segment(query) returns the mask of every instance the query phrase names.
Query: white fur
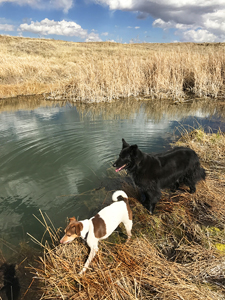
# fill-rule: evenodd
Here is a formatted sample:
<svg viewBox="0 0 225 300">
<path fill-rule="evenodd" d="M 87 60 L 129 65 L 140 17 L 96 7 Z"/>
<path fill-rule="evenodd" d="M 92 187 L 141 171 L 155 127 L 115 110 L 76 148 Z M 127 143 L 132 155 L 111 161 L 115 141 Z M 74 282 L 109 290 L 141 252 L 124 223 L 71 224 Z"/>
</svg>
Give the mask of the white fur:
<svg viewBox="0 0 225 300">
<path fill-rule="evenodd" d="M 118 197 L 121 196 L 124 198 L 128 198 L 127 194 L 123 191 L 121 190 L 117 190 L 119 191 L 115 191 L 112 196 L 112 200 L 114 201 L 118 201 Z"/>
<path fill-rule="evenodd" d="M 124 224 L 128 236 L 128 240 L 131 237 L 132 219 L 130 221 L 128 212 L 127 205 L 124 201 L 119 201 L 114 203 L 102 209 L 98 214 L 103 219 L 106 226 L 106 234 L 100 238 L 96 238 L 94 232 L 94 228 L 92 220 L 94 217 L 88 220 L 80 221 L 83 225 L 83 229 L 81 232 L 81 237 L 84 238 L 88 232 L 87 239 L 87 243 L 91 250 L 88 258 L 80 274 L 84 273 L 88 267 L 91 261 L 94 257 L 98 250 L 98 241 L 105 239 L 116 229 L 121 222 Z M 117 197 L 121 195 L 123 198 L 129 198 L 124 191 L 116 191 L 112 196 L 113 201 L 118 201 Z"/>
</svg>

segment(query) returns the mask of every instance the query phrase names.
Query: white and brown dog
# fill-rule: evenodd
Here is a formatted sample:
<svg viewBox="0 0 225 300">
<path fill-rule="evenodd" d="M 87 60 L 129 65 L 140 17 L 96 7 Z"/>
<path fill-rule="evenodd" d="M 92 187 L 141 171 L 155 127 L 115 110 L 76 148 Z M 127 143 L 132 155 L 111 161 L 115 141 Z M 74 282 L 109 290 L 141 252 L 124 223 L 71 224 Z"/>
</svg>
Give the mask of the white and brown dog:
<svg viewBox="0 0 225 300">
<path fill-rule="evenodd" d="M 124 224 L 129 240 L 131 236 L 132 222 L 132 212 L 129 205 L 128 198 L 127 194 L 123 190 L 119 190 L 114 192 L 112 196 L 114 203 L 104 208 L 100 211 L 92 218 L 81 221 L 77 221 L 75 217 L 69 218 L 69 223 L 65 230 L 65 234 L 60 241 L 60 243 L 65 244 L 73 241 L 77 237 L 81 237 L 86 240 L 88 245 L 90 248 L 90 253 L 86 262 L 80 274 L 80 275 L 85 272 L 98 250 L 98 241 L 105 239 L 111 235 L 121 222 Z"/>
</svg>

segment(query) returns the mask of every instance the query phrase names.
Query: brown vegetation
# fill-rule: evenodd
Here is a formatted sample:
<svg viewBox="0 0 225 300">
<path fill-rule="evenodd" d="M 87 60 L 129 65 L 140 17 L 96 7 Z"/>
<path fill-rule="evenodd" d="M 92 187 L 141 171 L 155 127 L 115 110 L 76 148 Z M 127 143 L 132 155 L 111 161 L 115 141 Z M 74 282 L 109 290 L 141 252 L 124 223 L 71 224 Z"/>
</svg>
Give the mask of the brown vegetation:
<svg viewBox="0 0 225 300">
<path fill-rule="evenodd" d="M 44 255 L 40 259 L 40 267 L 33 269 L 35 275 L 43 284 L 43 294 L 42 299 L 161 299 L 171 300 L 182 299 L 210 299 L 224 299 L 225 293 L 225 234 L 224 230 L 225 218 L 225 203 L 224 199 L 225 167 L 224 163 L 225 143 L 225 135 L 220 132 L 216 134 L 206 134 L 201 130 L 195 130 L 190 133 L 183 130 L 178 144 L 186 145 L 194 149 L 200 155 L 202 164 L 207 170 L 207 180 L 198 184 L 196 193 L 192 195 L 185 191 L 185 187 L 175 193 L 165 191 L 154 215 L 150 215 L 137 200 L 139 196 L 138 191 L 124 181 L 123 188 L 129 196 L 132 196 L 131 205 L 134 217 L 133 236 L 129 243 L 124 243 L 126 239 L 123 226 L 107 240 L 100 243 L 100 249 L 87 272 L 82 276 L 78 275 L 85 261 L 88 251 L 87 247 L 79 240 L 67 245 L 58 245 L 59 231 L 55 230 L 49 219 L 43 215 L 42 223 L 51 238 L 51 248 L 48 243 L 40 243 L 44 249 Z M 110 168 L 109 175 L 118 176 Z M 100 193 L 106 193 L 103 188 Z"/>
<path fill-rule="evenodd" d="M 0 98 L 9 97 L 20 95 L 50 93 L 49 98 L 77 100 L 84 100 L 93 102 L 106 101 L 122 97 L 137 96 L 148 96 L 152 98 L 170 98 L 182 100 L 186 96 L 186 92 L 190 92 L 196 96 L 208 96 L 213 97 L 224 96 L 225 70 L 225 44 L 221 43 L 203 44 L 182 43 L 172 44 L 121 44 L 105 42 L 101 43 L 78 43 L 40 39 L 32 39 L 16 37 L 0 36 L 0 65 Z"/>
</svg>

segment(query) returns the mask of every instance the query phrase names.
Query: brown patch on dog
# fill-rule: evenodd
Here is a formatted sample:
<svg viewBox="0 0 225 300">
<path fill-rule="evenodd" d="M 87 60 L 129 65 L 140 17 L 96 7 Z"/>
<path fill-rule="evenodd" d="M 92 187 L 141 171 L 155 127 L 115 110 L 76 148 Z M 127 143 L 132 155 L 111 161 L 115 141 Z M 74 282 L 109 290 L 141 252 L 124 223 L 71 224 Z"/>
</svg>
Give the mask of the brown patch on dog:
<svg viewBox="0 0 225 300">
<path fill-rule="evenodd" d="M 80 236 L 81 234 L 82 229 L 83 231 L 83 224 L 80 222 L 76 221 L 76 218 L 74 222 L 74 220 L 70 221 L 69 225 L 66 227 L 65 232 L 68 236 L 68 234 L 72 235 L 76 234 L 74 235 Z M 71 217 L 70 219 L 72 219 Z"/>
<path fill-rule="evenodd" d="M 104 221 L 100 216 L 99 214 L 96 214 L 94 218 L 93 217 L 92 221 L 94 228 L 94 234 L 96 238 L 100 238 L 106 235 L 106 225 Z"/>
<path fill-rule="evenodd" d="M 125 202 L 127 207 L 128 215 L 129 219 L 132 220 L 132 211 L 130 207 L 128 198 L 124 198 L 124 197 L 120 195 L 120 196 L 117 197 L 117 199 Z"/>
<path fill-rule="evenodd" d="M 129 201 L 126 202 L 128 214 L 129 219 L 132 220 L 132 211 L 128 202 Z"/>
<path fill-rule="evenodd" d="M 75 217 L 71 217 L 70 219 L 69 217 L 69 224 L 74 221 L 77 221 Z"/>
</svg>

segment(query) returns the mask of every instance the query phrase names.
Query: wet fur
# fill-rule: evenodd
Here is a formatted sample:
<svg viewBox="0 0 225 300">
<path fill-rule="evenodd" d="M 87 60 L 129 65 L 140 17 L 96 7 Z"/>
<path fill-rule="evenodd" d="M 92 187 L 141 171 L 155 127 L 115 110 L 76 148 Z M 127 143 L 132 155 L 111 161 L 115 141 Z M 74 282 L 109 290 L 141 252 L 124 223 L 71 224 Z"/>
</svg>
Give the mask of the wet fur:
<svg viewBox="0 0 225 300">
<path fill-rule="evenodd" d="M 122 138 L 122 148 L 119 157 L 113 165 L 117 171 L 124 169 L 132 176 L 135 183 L 140 189 L 143 192 L 145 200 L 144 199 L 143 204 L 152 214 L 156 204 L 161 198 L 161 189 L 168 188 L 174 190 L 178 189 L 181 184 L 187 185 L 190 189 L 190 193 L 194 193 L 196 190 L 196 185 L 198 181 L 205 179 L 205 170 L 200 165 L 199 158 L 194 150 L 184 147 L 177 147 L 166 152 L 154 155 L 146 154 L 139 149 L 137 145 L 130 145 Z"/>
</svg>

